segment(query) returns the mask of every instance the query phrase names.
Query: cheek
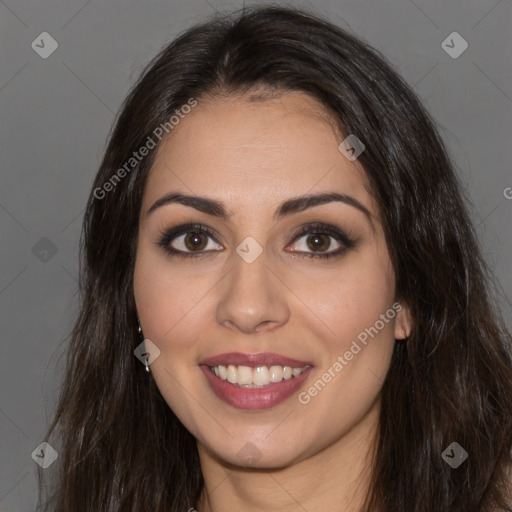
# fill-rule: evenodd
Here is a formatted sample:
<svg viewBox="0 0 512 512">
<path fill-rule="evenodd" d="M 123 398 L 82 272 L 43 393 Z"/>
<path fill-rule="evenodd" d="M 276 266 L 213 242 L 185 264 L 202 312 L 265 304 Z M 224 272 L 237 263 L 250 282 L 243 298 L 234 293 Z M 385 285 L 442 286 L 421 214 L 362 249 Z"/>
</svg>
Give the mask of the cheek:
<svg viewBox="0 0 512 512">
<path fill-rule="evenodd" d="M 392 304 L 394 295 L 394 285 L 382 274 L 371 275 L 367 274 L 363 279 L 357 276 L 352 277 L 346 282 L 343 290 L 334 291 L 337 314 L 333 311 L 332 316 L 335 331 L 342 335 L 342 339 L 353 339 L 376 323 L 379 319 L 381 314 L 385 314 Z M 386 322 L 383 327 L 379 321 L 378 328 L 384 331 L 392 329 L 392 322 Z"/>
<path fill-rule="evenodd" d="M 396 312 L 393 308 L 394 298 L 394 275 L 388 262 L 374 255 L 371 259 L 354 265 L 350 272 L 344 273 L 326 288 L 329 297 L 315 293 L 316 307 L 323 312 L 318 315 L 325 322 L 316 333 L 319 344 L 319 367 L 314 377 L 297 398 L 309 423 L 303 427 L 317 433 L 322 431 L 322 439 L 331 441 L 347 431 L 365 416 L 378 396 L 390 364 L 394 343 L 394 325 Z M 329 327 L 328 335 L 325 326 Z"/>
<path fill-rule="evenodd" d="M 177 335 L 185 329 L 189 338 L 194 338 L 194 330 L 200 323 L 197 319 L 201 309 L 200 304 L 208 290 L 209 279 L 196 275 L 184 275 L 177 272 L 165 258 L 141 247 L 138 253 L 134 271 L 134 295 L 140 322 L 146 337 L 160 343 L 168 344 L 170 340 L 176 340 L 187 339 Z"/>
<path fill-rule="evenodd" d="M 310 311 L 304 318 L 310 328 L 318 324 L 317 336 L 319 340 L 324 340 L 328 354 L 348 350 L 354 339 L 377 323 L 380 338 L 393 339 L 394 318 L 396 314 L 392 308 L 395 294 L 395 276 L 389 260 L 377 251 L 367 251 L 356 255 L 334 276 L 314 281 L 317 286 L 311 286 L 312 281 L 303 276 L 295 289 L 299 297 L 303 297 Z M 384 323 L 379 319 L 389 311 Z"/>
</svg>

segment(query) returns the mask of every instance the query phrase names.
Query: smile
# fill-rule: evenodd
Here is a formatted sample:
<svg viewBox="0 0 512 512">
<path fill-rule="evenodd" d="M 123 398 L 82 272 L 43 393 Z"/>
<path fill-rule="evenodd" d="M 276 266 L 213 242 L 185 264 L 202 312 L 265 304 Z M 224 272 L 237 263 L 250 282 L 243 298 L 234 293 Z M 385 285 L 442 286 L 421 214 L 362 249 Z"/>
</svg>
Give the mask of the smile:
<svg viewBox="0 0 512 512">
<path fill-rule="evenodd" d="M 274 365 L 269 367 L 263 366 L 252 367 L 241 365 L 237 366 L 233 365 L 220 365 L 208 367 L 219 379 L 244 388 L 262 388 L 267 386 L 272 383 L 277 383 L 297 377 L 311 366 L 307 365 L 302 367 L 293 368 L 289 366 Z"/>
<path fill-rule="evenodd" d="M 312 374 L 313 366 L 308 366 L 303 368 L 281 367 L 277 369 L 273 367 L 255 367 L 249 375 L 242 367 L 242 383 L 250 374 L 252 383 L 239 384 L 241 366 L 235 367 L 229 371 L 229 366 L 218 365 L 213 368 L 202 364 L 200 368 L 205 376 L 208 384 L 214 395 L 225 403 L 237 409 L 254 410 L 262 410 L 271 408 L 283 402 L 300 391 L 306 380 Z M 258 382 L 266 382 L 274 371 L 274 379 L 279 378 L 279 370 L 281 370 L 281 380 L 274 382 L 270 381 L 266 384 L 254 384 L 254 380 Z M 222 367 L 226 370 L 226 379 L 221 378 Z M 228 379 L 228 370 L 231 376 L 232 383 Z M 219 375 L 218 377 L 215 372 L 216 368 Z M 295 369 L 295 376 L 292 374 Z"/>
</svg>

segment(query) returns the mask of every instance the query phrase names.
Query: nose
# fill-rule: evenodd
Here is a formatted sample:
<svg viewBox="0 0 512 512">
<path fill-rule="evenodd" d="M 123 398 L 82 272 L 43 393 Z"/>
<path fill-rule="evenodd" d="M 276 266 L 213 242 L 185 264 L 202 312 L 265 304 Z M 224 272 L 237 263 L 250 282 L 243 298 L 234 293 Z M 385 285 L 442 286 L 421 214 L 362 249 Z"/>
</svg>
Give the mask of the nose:
<svg viewBox="0 0 512 512">
<path fill-rule="evenodd" d="M 276 275 L 276 271 L 270 267 L 265 257 L 265 250 L 255 261 L 248 263 L 236 253 L 234 254 L 231 269 L 220 284 L 220 297 L 216 308 L 217 321 L 220 325 L 246 333 L 258 332 L 264 330 L 272 330 L 287 323 L 290 313 L 287 299 L 289 290 Z"/>
</svg>

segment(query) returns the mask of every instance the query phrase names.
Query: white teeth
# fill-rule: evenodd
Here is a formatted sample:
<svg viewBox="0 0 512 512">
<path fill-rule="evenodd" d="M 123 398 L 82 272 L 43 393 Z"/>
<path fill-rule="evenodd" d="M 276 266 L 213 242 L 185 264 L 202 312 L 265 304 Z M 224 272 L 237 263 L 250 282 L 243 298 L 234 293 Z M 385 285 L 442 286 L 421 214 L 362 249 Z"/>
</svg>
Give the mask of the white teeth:
<svg viewBox="0 0 512 512">
<path fill-rule="evenodd" d="M 252 372 L 252 383 L 256 385 L 263 386 L 268 385 L 270 381 L 270 376 L 269 369 L 264 366 L 256 367 Z"/>
<path fill-rule="evenodd" d="M 247 388 L 264 387 L 271 383 L 275 383 L 290 379 L 298 376 L 310 366 L 308 365 L 301 368 L 293 368 L 289 366 L 284 366 L 274 365 L 269 368 L 266 366 L 259 366 L 254 368 L 242 365 L 238 366 L 231 365 L 225 366 L 220 365 L 210 368 L 218 378 L 239 386 Z"/>
<path fill-rule="evenodd" d="M 243 385 L 249 385 L 253 383 L 252 369 L 250 367 L 244 366 L 239 366 L 238 368 L 237 383 L 242 386 Z"/>
<path fill-rule="evenodd" d="M 227 368 L 227 379 L 230 383 L 235 384 L 237 383 L 237 379 L 238 375 L 237 374 L 237 370 L 235 366 L 231 365 L 230 364 Z"/>
<path fill-rule="evenodd" d="M 270 370 L 270 381 L 273 382 L 279 382 L 284 379 L 283 378 L 283 367 L 281 366 L 271 366 L 269 372 Z"/>
</svg>

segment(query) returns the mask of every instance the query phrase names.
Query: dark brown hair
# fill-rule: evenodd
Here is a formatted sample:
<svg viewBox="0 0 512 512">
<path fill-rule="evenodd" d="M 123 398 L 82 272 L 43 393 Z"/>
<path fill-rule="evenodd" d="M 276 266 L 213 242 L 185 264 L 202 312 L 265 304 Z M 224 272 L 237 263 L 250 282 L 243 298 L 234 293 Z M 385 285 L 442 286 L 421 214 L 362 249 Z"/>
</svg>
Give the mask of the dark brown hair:
<svg viewBox="0 0 512 512">
<path fill-rule="evenodd" d="M 512 438 L 512 383 L 511 336 L 504 324 L 490 289 L 494 281 L 483 260 L 460 184 L 434 124 L 413 92 L 378 52 L 347 32 L 306 11 L 262 5 L 224 16 L 217 15 L 183 33 L 161 51 L 149 64 L 123 104 L 91 192 L 83 223 L 80 269 L 81 309 L 70 340 L 65 379 L 54 419 L 45 438 L 59 449 L 58 472 L 46 509 L 58 512 L 108 512 L 121 511 L 184 512 L 195 505 L 204 485 L 194 438 L 175 416 L 133 352 L 139 342 L 133 290 L 133 275 L 139 216 L 144 186 L 156 149 L 114 181 L 113 177 L 141 146 L 187 101 L 224 94 L 240 94 L 255 90 L 302 91 L 319 100 L 339 124 L 340 134 L 355 134 L 367 147 L 359 157 L 379 209 L 396 277 L 397 296 L 410 308 L 414 327 L 406 343 L 395 343 L 391 366 L 383 385 L 379 437 L 375 450 L 372 485 L 365 509 L 386 512 L 480 511 L 511 510 L 510 477 Z M 468 459 L 455 470 L 442 459 L 443 451 L 455 440 L 468 452 Z M 40 502 L 44 485 L 40 472 Z"/>
</svg>

